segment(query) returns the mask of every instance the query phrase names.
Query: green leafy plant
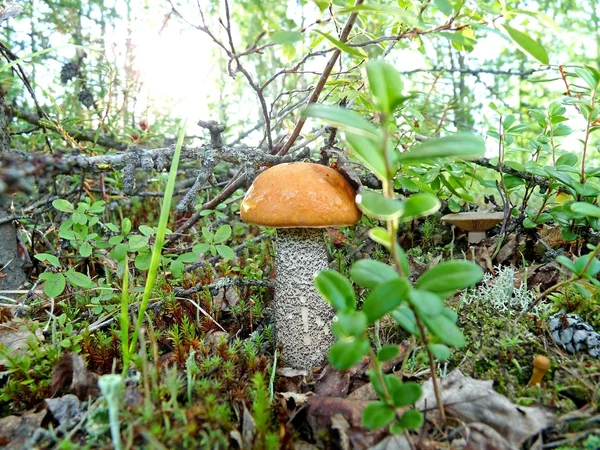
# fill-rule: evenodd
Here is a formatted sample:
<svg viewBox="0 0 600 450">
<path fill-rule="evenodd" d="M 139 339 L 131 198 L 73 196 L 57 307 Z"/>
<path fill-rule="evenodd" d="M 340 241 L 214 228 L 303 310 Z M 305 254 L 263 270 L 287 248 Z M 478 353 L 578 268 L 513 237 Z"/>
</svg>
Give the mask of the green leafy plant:
<svg viewBox="0 0 600 450">
<path fill-rule="evenodd" d="M 485 149 L 480 137 L 463 134 L 448 136 L 423 143 L 403 152 L 393 146 L 389 130 L 395 120 L 394 114 L 407 98 L 402 95 L 402 82 L 399 73 L 386 62 L 376 61 L 366 65 L 370 89 L 380 113 L 381 129 L 352 111 L 326 106 L 312 105 L 305 110 L 304 115 L 320 118 L 344 130 L 346 139 L 357 158 L 377 176 L 382 184 L 383 192 L 362 189 L 357 196 L 357 205 L 366 215 L 384 222 L 386 227 L 374 227 L 368 232 L 371 239 L 385 247 L 391 254 L 395 268 L 374 260 L 361 260 L 351 265 L 350 276 L 355 283 L 368 289 L 368 294 L 359 311 L 352 282 L 334 270 L 326 270 L 319 273 L 315 281 L 318 290 L 335 309 L 337 313 L 332 329 L 337 339 L 329 353 L 329 361 L 338 369 L 348 369 L 368 354 L 375 366 L 368 374 L 381 400 L 368 405 L 363 414 L 363 423 L 370 429 L 391 425 L 391 430 L 395 432 L 419 427 L 424 419 L 419 411 L 405 409 L 420 398 L 421 388 L 417 383 L 403 382 L 394 375 L 385 375 L 381 368 L 381 363 L 394 358 L 399 351 L 397 346 L 381 346 L 374 351 L 366 330 L 388 314 L 403 328 L 421 339 L 428 354 L 433 382 L 441 418 L 445 417 L 435 373 L 435 359 L 447 359 L 451 354 L 448 346 L 461 347 L 466 341 L 456 323 L 456 313 L 445 306 L 443 300 L 457 290 L 470 286 L 482 278 L 482 270 L 474 263 L 456 260 L 442 263 L 426 271 L 413 285 L 408 279 L 409 267 L 408 259 L 396 239 L 399 223 L 435 213 L 441 204 L 436 197 L 427 193 L 418 193 L 402 200 L 394 193 L 394 178 L 403 166 L 418 162 L 454 157 L 468 158 L 480 155 Z"/>
</svg>

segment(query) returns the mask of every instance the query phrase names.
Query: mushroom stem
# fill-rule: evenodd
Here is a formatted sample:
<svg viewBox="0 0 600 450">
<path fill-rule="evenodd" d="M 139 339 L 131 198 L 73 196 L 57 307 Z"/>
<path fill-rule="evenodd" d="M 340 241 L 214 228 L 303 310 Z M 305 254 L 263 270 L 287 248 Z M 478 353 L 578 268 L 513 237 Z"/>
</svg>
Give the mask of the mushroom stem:
<svg viewBox="0 0 600 450">
<path fill-rule="evenodd" d="M 323 363 L 334 338 L 331 332 L 331 323 L 334 316 L 334 310 L 319 294 L 314 285 L 314 277 L 320 271 L 328 268 L 328 257 L 324 242 L 322 228 L 288 228 L 277 230 L 275 304 L 275 329 L 277 342 L 283 346 L 282 359 L 286 365 L 299 369 L 310 369 Z"/>
<path fill-rule="evenodd" d="M 484 239 L 486 238 L 486 232 L 484 231 L 469 231 L 468 234 L 468 242 L 474 244 L 474 243 L 478 243 Z"/>
</svg>

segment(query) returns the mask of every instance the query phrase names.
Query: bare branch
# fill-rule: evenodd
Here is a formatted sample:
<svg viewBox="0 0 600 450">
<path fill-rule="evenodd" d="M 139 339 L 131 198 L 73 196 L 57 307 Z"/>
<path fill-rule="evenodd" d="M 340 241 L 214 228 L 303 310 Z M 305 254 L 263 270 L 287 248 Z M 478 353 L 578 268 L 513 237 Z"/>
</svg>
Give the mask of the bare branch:
<svg viewBox="0 0 600 450">
<path fill-rule="evenodd" d="M 317 83 L 316 87 L 309 99 L 307 104 L 315 103 L 324 87 L 335 64 L 341 53 L 336 47 L 329 61 Z M 281 156 L 286 155 L 300 134 L 306 120 L 305 118 L 301 117 L 298 121 L 289 139 L 277 154 Z M 354 11 L 348 19 L 340 37 L 340 42 L 346 42 L 358 14 Z M 355 0 L 355 6 L 360 6 L 365 0 Z"/>
</svg>

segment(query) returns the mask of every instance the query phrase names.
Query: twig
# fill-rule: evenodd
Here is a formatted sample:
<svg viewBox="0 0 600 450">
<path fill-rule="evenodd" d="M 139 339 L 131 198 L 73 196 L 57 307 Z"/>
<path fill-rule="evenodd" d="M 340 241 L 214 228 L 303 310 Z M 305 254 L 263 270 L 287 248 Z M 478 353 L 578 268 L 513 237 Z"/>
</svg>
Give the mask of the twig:
<svg viewBox="0 0 600 450">
<path fill-rule="evenodd" d="M 314 90 L 307 103 L 308 104 L 315 103 L 318 99 L 335 64 L 341 53 L 341 52 L 337 47 L 333 53 L 316 85 Z M 295 142 L 303 128 L 306 118 L 300 117 L 290 137 L 286 143 L 277 153 L 280 156 L 286 155 Z M 357 12 L 353 12 L 348 19 L 340 37 L 340 42 L 346 42 L 358 14 Z M 365 0 L 356 0 L 354 6 L 360 6 Z"/>
<path fill-rule="evenodd" d="M 226 287 L 237 286 L 269 287 L 275 287 L 274 283 L 262 280 L 245 279 L 240 277 L 234 278 L 220 278 L 217 282 L 207 285 L 200 283 L 193 287 L 188 289 L 175 288 L 174 292 L 176 296 L 184 297 L 207 289 L 212 290 L 219 290 Z"/>
</svg>

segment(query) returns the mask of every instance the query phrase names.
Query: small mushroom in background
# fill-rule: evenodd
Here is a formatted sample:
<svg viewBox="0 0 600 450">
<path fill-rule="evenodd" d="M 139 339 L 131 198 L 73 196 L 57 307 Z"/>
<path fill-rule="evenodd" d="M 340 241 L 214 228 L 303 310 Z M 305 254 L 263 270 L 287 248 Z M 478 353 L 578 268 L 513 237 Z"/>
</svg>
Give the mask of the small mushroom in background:
<svg viewBox="0 0 600 450">
<path fill-rule="evenodd" d="M 353 225 L 361 219 L 361 213 L 355 205 L 355 191 L 342 175 L 329 167 L 310 163 L 284 163 L 268 169 L 258 176 L 246 194 L 241 206 L 241 217 L 246 223 L 277 228 L 276 252 L 275 315 L 275 331 L 277 342 L 283 345 L 282 358 L 284 364 L 299 369 L 309 369 L 323 363 L 334 338 L 331 332 L 331 324 L 335 311 L 319 294 L 314 284 L 314 277 L 320 271 L 328 268 L 328 257 L 321 228 Z"/>
<path fill-rule="evenodd" d="M 533 386 L 540 385 L 544 376 L 550 367 L 551 363 L 550 359 L 545 356 L 541 355 L 535 355 L 533 362 L 533 371 L 532 376 L 528 384 L 529 386 Z"/>
<path fill-rule="evenodd" d="M 478 243 L 486 237 L 486 231 L 491 229 L 495 226 L 503 221 L 504 217 L 504 213 L 466 212 L 444 215 L 441 220 L 456 226 L 460 229 L 468 232 L 468 242 L 472 244 Z"/>
</svg>

